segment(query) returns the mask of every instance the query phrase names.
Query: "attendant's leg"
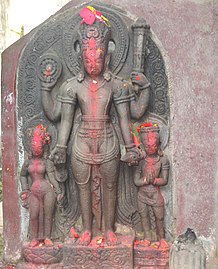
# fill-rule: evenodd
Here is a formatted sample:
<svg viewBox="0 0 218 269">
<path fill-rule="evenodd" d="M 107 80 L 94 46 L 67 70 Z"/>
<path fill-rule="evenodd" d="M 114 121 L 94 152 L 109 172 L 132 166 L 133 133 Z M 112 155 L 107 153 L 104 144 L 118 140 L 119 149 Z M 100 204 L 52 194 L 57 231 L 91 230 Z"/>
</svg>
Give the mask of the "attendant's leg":
<svg viewBox="0 0 218 269">
<path fill-rule="evenodd" d="M 39 222 L 39 216 L 40 206 L 40 202 L 37 197 L 36 197 L 32 194 L 31 193 L 30 200 L 30 218 L 31 236 L 32 240 L 30 244 L 31 247 L 33 247 L 37 245 L 38 244 L 38 240 Z"/>
<path fill-rule="evenodd" d="M 52 246 L 53 244 L 51 240 L 50 241 L 52 228 L 53 222 L 54 212 L 56 201 L 56 197 L 53 189 L 49 189 L 51 190 L 48 190 L 44 198 L 44 218 L 44 228 L 45 240 L 45 244 L 48 246 Z"/>
<path fill-rule="evenodd" d="M 165 237 L 164 230 L 164 206 L 160 206 L 158 207 L 153 207 L 153 211 L 155 216 L 156 221 L 156 225 L 157 235 L 159 241 Z"/>
<path fill-rule="evenodd" d="M 141 202 L 138 198 L 138 209 L 141 220 L 142 226 L 144 232 L 144 236 L 145 242 L 149 243 L 151 241 L 151 227 L 150 223 L 149 210 L 148 206 L 145 203 Z M 149 242 L 147 242 L 148 240 Z"/>
</svg>

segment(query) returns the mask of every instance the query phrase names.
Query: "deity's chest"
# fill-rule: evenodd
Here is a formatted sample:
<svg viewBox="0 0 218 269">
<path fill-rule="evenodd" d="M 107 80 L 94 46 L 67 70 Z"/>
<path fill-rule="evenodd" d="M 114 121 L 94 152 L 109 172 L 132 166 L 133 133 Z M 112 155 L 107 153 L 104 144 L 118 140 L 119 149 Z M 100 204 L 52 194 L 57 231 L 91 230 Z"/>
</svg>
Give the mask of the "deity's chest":
<svg viewBox="0 0 218 269">
<path fill-rule="evenodd" d="M 77 94 L 80 108 L 84 114 L 95 114 L 99 115 L 108 114 L 108 111 L 111 103 L 112 97 L 112 89 L 110 89 L 109 85 L 105 85 L 99 88 L 93 87 L 86 85 L 86 87 L 82 87 L 80 91 Z"/>
<path fill-rule="evenodd" d="M 154 159 L 147 157 L 144 162 L 145 165 L 144 166 L 143 171 L 145 176 L 149 174 L 151 174 L 155 176 L 156 177 L 158 177 L 160 173 L 161 167 L 161 162 L 159 158 L 154 160 Z"/>
<path fill-rule="evenodd" d="M 38 174 L 44 174 L 45 172 L 45 166 L 43 162 L 40 160 L 36 159 L 34 160 L 30 163 L 30 164 L 28 168 L 28 172 L 31 174 L 37 173 Z"/>
</svg>

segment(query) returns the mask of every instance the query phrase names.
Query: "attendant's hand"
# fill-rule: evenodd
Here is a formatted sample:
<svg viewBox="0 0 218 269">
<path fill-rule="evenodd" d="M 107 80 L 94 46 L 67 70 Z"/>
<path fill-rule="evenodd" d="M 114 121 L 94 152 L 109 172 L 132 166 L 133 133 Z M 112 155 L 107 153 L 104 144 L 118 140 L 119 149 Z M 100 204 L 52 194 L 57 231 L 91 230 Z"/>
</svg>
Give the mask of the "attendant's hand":
<svg viewBox="0 0 218 269">
<path fill-rule="evenodd" d="M 30 191 L 28 190 L 23 191 L 20 195 L 20 197 L 22 201 L 21 203 L 24 208 L 28 209 L 29 207 L 29 201 Z"/>
</svg>

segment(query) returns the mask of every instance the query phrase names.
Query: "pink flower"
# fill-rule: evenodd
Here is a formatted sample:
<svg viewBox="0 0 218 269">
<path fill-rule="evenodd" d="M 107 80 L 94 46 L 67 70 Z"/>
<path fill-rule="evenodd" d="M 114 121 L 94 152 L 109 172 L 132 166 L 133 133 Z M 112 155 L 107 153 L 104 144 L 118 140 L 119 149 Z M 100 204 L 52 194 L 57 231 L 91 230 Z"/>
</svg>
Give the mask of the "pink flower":
<svg viewBox="0 0 218 269">
<path fill-rule="evenodd" d="M 101 12 L 97 10 L 93 7 L 91 6 L 87 6 L 81 10 L 80 15 L 83 19 L 81 23 L 81 24 L 85 22 L 86 24 L 91 25 L 95 22 L 95 20 L 105 23 L 108 26 L 110 26 L 108 19 L 103 16 Z"/>
<path fill-rule="evenodd" d="M 84 22 L 89 25 L 91 25 L 95 22 L 96 18 L 96 15 L 88 8 L 86 7 L 82 9 L 80 13 L 80 15 L 83 19 L 84 20 L 80 23 L 84 23 Z"/>
</svg>

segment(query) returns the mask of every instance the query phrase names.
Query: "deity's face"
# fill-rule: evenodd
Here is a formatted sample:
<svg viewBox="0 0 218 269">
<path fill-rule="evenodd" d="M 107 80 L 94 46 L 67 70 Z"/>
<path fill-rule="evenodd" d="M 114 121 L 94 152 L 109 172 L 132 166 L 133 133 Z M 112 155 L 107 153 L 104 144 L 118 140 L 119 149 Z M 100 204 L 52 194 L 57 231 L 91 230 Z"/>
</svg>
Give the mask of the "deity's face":
<svg viewBox="0 0 218 269">
<path fill-rule="evenodd" d="M 40 133 L 38 132 L 40 131 L 35 131 L 33 136 L 31 145 L 32 149 L 32 153 L 34 157 L 42 157 L 44 152 L 44 144 Z"/>
<path fill-rule="evenodd" d="M 86 73 L 92 77 L 95 77 L 99 75 L 103 72 L 104 68 L 105 61 L 106 49 L 102 48 L 96 44 L 96 43 L 95 39 L 91 39 L 89 42 L 89 46 L 83 52 L 82 57 L 83 55 L 83 60 L 84 66 Z"/>
<path fill-rule="evenodd" d="M 159 143 L 159 136 L 158 134 L 153 132 L 151 132 L 147 133 L 144 137 L 143 135 L 142 140 L 144 147 L 145 151 L 148 156 L 150 155 L 154 155 L 158 153 Z"/>
</svg>

